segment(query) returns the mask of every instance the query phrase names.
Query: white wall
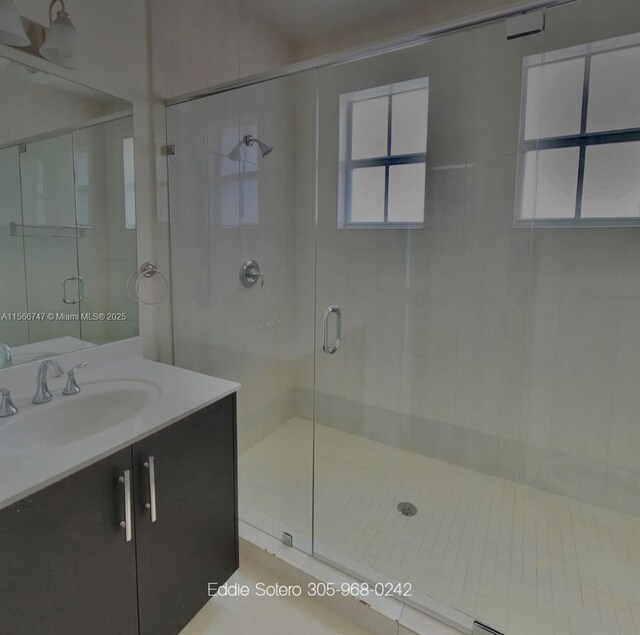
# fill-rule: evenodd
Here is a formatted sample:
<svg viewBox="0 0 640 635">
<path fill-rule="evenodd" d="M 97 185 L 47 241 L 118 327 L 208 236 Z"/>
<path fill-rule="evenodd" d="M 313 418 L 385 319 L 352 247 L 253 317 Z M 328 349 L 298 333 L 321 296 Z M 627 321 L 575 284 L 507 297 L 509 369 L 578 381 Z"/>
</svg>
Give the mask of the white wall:
<svg viewBox="0 0 640 635">
<path fill-rule="evenodd" d="M 172 0 L 151 0 L 151 12 L 153 36 L 153 71 L 155 95 L 159 97 L 173 97 L 287 64 L 293 59 L 292 47 L 282 35 L 249 10 L 241 0 L 183 0 L 178 7 Z"/>
<path fill-rule="evenodd" d="M 380 40 L 419 30 L 425 27 L 457 19 L 469 15 L 484 12 L 511 4 L 516 4 L 515 0 L 430 0 L 425 2 L 423 7 L 382 19 L 368 20 L 365 15 L 358 26 L 336 31 L 328 37 L 309 38 L 296 44 L 295 55 L 297 60 L 308 59 L 333 52 L 364 45 Z"/>
</svg>

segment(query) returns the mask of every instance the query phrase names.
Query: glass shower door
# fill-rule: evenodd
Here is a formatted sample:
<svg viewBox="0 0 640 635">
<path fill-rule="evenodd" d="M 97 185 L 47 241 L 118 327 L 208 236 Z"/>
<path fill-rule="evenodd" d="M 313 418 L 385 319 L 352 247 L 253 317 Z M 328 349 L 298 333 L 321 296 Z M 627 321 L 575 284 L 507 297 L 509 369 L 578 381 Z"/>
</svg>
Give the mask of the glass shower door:
<svg viewBox="0 0 640 635">
<path fill-rule="evenodd" d="M 78 264 L 78 242 L 73 138 L 72 134 L 68 134 L 23 145 L 19 156 L 22 204 L 22 219 L 16 228 L 16 234 L 23 236 L 24 244 L 28 311 L 36 313 L 53 314 L 55 319 L 35 320 L 29 323 L 29 339 L 31 343 L 60 338 L 81 339 L 80 307 L 83 291 Z"/>
<path fill-rule="evenodd" d="M 502 631 L 516 633 L 517 605 L 511 604 L 510 561 L 518 531 L 515 474 L 527 301 L 531 228 L 513 227 L 523 57 L 541 52 L 542 35 L 507 41 L 504 21 L 434 39 L 424 44 L 319 71 L 319 145 L 316 307 L 316 362 L 314 508 L 314 554 L 371 582 L 390 581 L 411 585 L 408 600 L 443 614 L 450 606 L 465 629 L 476 619 Z"/>
</svg>

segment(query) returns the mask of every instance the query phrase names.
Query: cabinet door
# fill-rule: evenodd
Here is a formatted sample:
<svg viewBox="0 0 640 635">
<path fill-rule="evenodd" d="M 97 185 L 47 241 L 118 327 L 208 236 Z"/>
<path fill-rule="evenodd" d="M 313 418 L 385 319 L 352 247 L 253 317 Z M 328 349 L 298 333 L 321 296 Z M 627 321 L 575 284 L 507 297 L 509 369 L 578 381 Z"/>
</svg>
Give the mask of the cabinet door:
<svg viewBox="0 0 640 635">
<path fill-rule="evenodd" d="M 0 635 L 31 635 L 42 633 L 54 635 L 135 635 L 138 631 L 136 597 L 136 574 L 134 541 L 126 542 L 124 529 L 118 525 L 124 518 L 124 489 L 118 478 L 131 468 L 131 449 L 128 448 L 0 511 Z"/>
<path fill-rule="evenodd" d="M 136 517 L 139 607 L 140 635 L 176 635 L 208 600 L 208 583 L 223 584 L 238 566 L 237 529 L 235 397 L 231 396 L 190 416 L 134 446 L 134 486 Z M 156 521 L 151 520 L 151 493 L 150 470 L 143 465 L 152 459 L 154 468 Z"/>
</svg>

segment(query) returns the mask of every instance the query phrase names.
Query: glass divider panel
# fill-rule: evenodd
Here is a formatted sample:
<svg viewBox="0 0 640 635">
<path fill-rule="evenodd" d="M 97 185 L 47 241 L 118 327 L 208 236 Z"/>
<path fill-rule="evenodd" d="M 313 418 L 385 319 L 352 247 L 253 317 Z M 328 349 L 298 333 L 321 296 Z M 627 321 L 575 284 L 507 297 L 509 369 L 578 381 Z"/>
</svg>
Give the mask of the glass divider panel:
<svg viewBox="0 0 640 635">
<path fill-rule="evenodd" d="M 239 501 L 240 519 L 280 539 L 290 539 L 294 548 L 311 552 L 312 520 L 314 286 L 316 71 L 310 71 L 170 107 L 168 111 L 168 140 L 177 147 L 169 162 L 175 359 L 177 365 L 242 383 L 238 398 Z"/>
<path fill-rule="evenodd" d="M 528 301 L 531 228 L 514 226 L 524 57 L 542 53 L 543 34 L 507 41 L 504 21 L 444 36 L 421 45 L 319 71 L 319 136 L 316 310 L 316 402 L 314 498 L 314 554 L 372 583 L 398 582 L 402 599 L 437 613 L 450 606 L 462 627 L 469 628 L 474 618 L 510 634 L 536 632 L 520 626 L 529 596 L 528 559 L 521 537 L 519 473 L 524 346 Z M 341 343 L 334 352 L 335 314 L 322 312 L 335 304 L 341 311 Z M 383 174 L 376 185 L 373 169 Z"/>
</svg>

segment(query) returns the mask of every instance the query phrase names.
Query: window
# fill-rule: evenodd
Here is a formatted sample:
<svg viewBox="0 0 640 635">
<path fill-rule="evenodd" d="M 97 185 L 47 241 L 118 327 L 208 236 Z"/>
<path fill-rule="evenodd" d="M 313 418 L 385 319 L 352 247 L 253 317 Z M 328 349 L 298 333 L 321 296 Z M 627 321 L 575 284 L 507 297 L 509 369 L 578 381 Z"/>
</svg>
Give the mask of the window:
<svg viewBox="0 0 640 635">
<path fill-rule="evenodd" d="M 525 58 L 523 78 L 523 101 L 519 169 L 519 196 L 516 225 L 528 225 L 535 219 L 536 225 L 594 225 L 599 226 L 640 224 L 640 80 L 640 34 L 627 36 Z"/>
<path fill-rule="evenodd" d="M 424 225 L 428 108 L 428 78 L 423 78 L 340 95 L 340 162 L 338 226 L 342 228 L 374 227 L 420 227 Z"/>
<path fill-rule="evenodd" d="M 125 138 L 123 141 L 123 173 L 124 195 L 125 217 L 125 229 L 136 229 L 135 185 L 134 156 L 134 142 L 133 138 Z"/>
</svg>

